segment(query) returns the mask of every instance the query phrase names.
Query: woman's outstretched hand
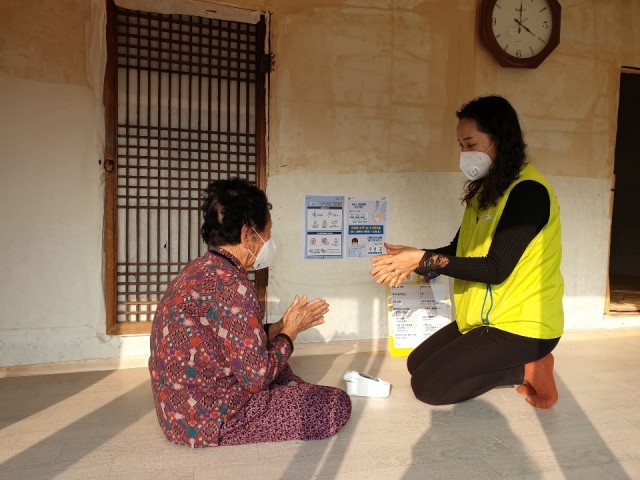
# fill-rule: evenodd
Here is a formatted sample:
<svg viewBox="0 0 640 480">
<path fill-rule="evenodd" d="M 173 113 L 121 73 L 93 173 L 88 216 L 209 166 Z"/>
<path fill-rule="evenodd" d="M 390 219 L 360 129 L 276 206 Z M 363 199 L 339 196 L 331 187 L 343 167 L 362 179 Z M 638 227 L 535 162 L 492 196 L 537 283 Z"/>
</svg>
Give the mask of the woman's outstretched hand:
<svg viewBox="0 0 640 480">
<path fill-rule="evenodd" d="M 324 323 L 324 316 L 329 310 L 329 306 L 325 299 L 319 298 L 308 301 L 307 296 L 296 296 L 294 300 L 285 312 L 282 318 L 282 326 L 280 333 L 286 334 L 293 341 L 299 333 L 308 329 Z"/>
<path fill-rule="evenodd" d="M 396 245 L 384 243 L 387 253 L 372 258 L 372 266 L 371 275 L 376 278 L 377 284 L 387 284 L 392 287 L 400 285 L 404 279 L 408 277 L 412 271 L 419 267 L 420 261 L 424 255 L 424 251 L 416 248 L 402 245 Z"/>
</svg>

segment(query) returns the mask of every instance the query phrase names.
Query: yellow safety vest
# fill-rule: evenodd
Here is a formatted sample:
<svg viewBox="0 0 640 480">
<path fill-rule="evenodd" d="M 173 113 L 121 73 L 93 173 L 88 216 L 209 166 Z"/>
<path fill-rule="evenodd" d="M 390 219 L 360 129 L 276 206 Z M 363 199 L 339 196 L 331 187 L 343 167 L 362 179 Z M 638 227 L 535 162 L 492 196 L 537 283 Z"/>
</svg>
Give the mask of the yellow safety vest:
<svg viewBox="0 0 640 480">
<path fill-rule="evenodd" d="M 460 257 L 483 257 L 487 255 L 496 229 L 511 191 L 519 183 L 529 179 L 540 183 L 547 189 L 550 199 L 550 216 L 547 223 L 528 246 L 510 276 L 500 284 L 495 285 L 458 279 L 454 280 L 454 298 L 457 324 L 461 334 L 484 324 L 522 336 L 541 339 L 551 339 L 560 337 L 563 331 L 564 319 L 562 301 L 564 290 L 564 281 L 560 270 L 561 258 L 561 235 L 559 206 L 553 188 L 544 176 L 529 163 L 522 168 L 519 176 L 507 189 L 495 205 L 480 211 L 475 196 L 465 210 L 460 230 L 456 255 Z"/>
</svg>

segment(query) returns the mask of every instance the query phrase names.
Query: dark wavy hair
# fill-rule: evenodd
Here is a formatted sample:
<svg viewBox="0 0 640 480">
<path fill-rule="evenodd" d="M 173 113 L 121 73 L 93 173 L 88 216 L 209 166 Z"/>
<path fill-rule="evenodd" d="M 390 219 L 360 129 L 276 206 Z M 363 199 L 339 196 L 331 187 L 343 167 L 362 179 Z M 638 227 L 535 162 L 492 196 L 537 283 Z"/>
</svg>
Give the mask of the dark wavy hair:
<svg viewBox="0 0 640 480">
<path fill-rule="evenodd" d="M 258 232 L 264 231 L 268 222 L 271 205 L 268 201 L 265 193 L 254 185 L 243 179 L 233 177 L 233 179 L 213 181 L 202 194 L 202 202 L 201 209 L 203 216 L 203 223 L 201 227 L 201 235 L 203 242 L 210 246 L 233 245 L 240 243 L 242 226 L 247 225 L 253 227 Z"/>
<path fill-rule="evenodd" d="M 474 196 L 478 193 L 478 204 L 481 209 L 495 204 L 510 184 L 517 179 L 522 168 L 526 163 L 526 146 L 516 111 L 506 99 L 497 95 L 491 95 L 477 98 L 462 106 L 456 113 L 458 119 L 472 119 L 476 121 L 477 129 L 490 137 L 497 152 L 493 163 L 486 177 L 473 181 L 468 181 L 465 185 L 462 201 L 468 205 Z"/>
</svg>

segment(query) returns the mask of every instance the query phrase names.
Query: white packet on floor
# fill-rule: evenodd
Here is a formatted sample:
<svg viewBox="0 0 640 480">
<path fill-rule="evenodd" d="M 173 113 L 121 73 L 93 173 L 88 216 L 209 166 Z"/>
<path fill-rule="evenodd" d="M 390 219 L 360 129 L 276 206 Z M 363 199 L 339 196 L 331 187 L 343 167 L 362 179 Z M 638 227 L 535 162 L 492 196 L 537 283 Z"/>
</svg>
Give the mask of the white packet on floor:
<svg viewBox="0 0 640 480">
<path fill-rule="evenodd" d="M 349 370 L 343 376 L 343 378 L 346 382 L 346 390 L 349 395 L 369 397 L 389 397 L 391 386 L 390 383 L 379 378 L 370 376 L 360 372 Z"/>
</svg>

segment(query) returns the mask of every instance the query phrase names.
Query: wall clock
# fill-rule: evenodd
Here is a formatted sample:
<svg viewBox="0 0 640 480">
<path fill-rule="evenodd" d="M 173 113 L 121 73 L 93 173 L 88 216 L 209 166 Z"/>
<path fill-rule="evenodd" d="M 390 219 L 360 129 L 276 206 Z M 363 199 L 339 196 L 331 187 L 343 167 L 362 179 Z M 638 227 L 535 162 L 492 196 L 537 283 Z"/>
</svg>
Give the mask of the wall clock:
<svg viewBox="0 0 640 480">
<path fill-rule="evenodd" d="M 484 45 L 503 67 L 515 67 L 536 68 L 558 46 L 560 38 L 561 14 L 561 7 L 558 0 L 482 0 L 480 8 L 480 38 Z"/>
</svg>

